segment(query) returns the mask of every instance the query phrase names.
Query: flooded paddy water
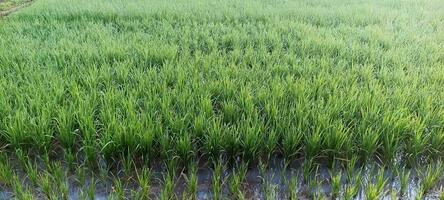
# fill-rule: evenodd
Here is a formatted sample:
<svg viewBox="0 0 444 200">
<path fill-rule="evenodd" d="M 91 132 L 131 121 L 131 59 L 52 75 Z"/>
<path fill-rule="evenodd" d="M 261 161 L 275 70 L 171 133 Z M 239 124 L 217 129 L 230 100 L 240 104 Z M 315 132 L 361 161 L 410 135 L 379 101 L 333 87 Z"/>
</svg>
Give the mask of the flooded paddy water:
<svg viewBox="0 0 444 200">
<path fill-rule="evenodd" d="M 437 178 L 433 179 L 432 186 L 424 190 L 423 180 L 427 179 L 427 170 L 423 170 L 417 173 L 415 169 L 384 168 L 371 164 L 351 170 L 343 167 L 338 167 L 334 170 L 320 165 L 297 162 L 285 165 L 283 160 L 275 159 L 267 165 L 260 163 L 255 167 L 249 167 L 238 189 L 243 199 L 370 199 L 374 193 L 374 199 L 439 199 L 443 183 L 441 175 Z M 239 199 L 239 194 L 233 193 L 232 184 L 233 175 L 238 167 L 230 167 L 222 164 L 221 172 L 217 179 L 214 175 L 215 171 L 207 165 L 201 165 L 195 173 L 197 178 L 195 194 L 189 194 L 189 186 L 190 174 L 185 171 L 174 173 L 172 180 L 173 184 L 170 189 L 166 189 L 168 171 L 165 166 L 154 167 L 151 171 L 149 195 L 150 199 L 163 199 L 167 193 L 173 199 L 182 199 L 191 196 L 195 199 Z M 122 192 L 120 197 L 128 199 L 143 199 L 136 196 L 140 189 L 136 175 L 131 176 L 124 175 L 119 171 L 116 176 L 111 173 L 87 173 L 84 178 L 79 177 L 78 172 L 69 174 L 65 178 L 68 188 L 68 199 L 116 199 L 119 188 Z M 34 193 L 37 199 L 48 199 L 40 185 L 29 184 L 29 178 L 24 173 L 20 175 L 24 184 Z M 15 188 L 0 186 L 0 199 L 15 199 Z M 216 190 L 213 186 L 215 182 L 220 184 Z M 116 179 L 120 182 L 121 186 L 116 186 Z M 428 169 L 439 170 L 433 166 Z M 354 188 L 354 192 L 350 193 L 350 188 Z M 340 187 L 334 188 L 338 182 Z M 219 191 L 216 197 L 214 191 Z"/>
</svg>

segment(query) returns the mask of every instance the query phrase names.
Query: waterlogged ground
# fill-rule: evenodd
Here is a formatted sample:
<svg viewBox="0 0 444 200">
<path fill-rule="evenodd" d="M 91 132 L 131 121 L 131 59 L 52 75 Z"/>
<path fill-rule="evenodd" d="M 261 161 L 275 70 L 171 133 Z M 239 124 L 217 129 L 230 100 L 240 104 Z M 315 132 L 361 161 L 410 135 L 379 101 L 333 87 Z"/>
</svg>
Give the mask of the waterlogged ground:
<svg viewBox="0 0 444 200">
<path fill-rule="evenodd" d="M 440 199 L 443 183 L 441 175 L 443 170 L 441 164 L 430 164 L 431 167 L 422 168 L 419 174 L 416 169 L 403 170 L 399 167 L 391 168 L 383 168 L 373 165 L 367 165 L 350 171 L 346 166 L 338 167 L 333 170 L 329 167 L 321 166 L 314 164 L 296 162 L 285 165 L 282 159 L 274 159 L 268 164 L 259 164 L 259 168 L 254 167 L 247 170 L 245 178 L 241 182 L 239 189 L 240 193 L 233 192 L 232 185 L 233 176 L 237 176 L 241 167 L 229 167 L 225 165 L 220 165 L 222 170 L 219 176 L 215 179 L 215 170 L 205 165 L 200 166 L 196 174 L 197 180 L 196 184 L 197 188 L 194 192 L 190 192 L 190 174 L 185 171 L 175 172 L 172 179 L 166 178 L 168 173 L 167 167 L 162 165 L 154 167 L 151 171 L 149 181 L 149 197 L 153 199 L 181 199 L 185 197 L 199 199 L 215 199 L 215 180 L 220 184 L 217 199 L 237 199 L 241 197 L 247 199 L 300 199 L 408 199 Z M 69 173 L 63 178 L 68 188 L 66 195 L 68 199 L 119 199 L 123 198 L 130 199 L 145 199 L 140 196 L 141 186 L 138 181 L 137 174 L 141 169 L 132 171 L 125 175 L 124 170 L 97 171 L 92 173 L 86 169 L 79 167 L 76 172 Z M 28 176 L 20 169 L 20 165 L 16 165 L 15 170 L 24 186 L 34 198 L 41 199 L 59 197 L 56 191 L 47 193 L 41 183 L 32 184 Z M 11 199 L 17 196 L 17 188 L 0 187 L 0 199 Z M 440 174 L 431 182 L 433 186 L 424 191 L 424 180 L 431 178 L 433 173 Z M 333 190 L 334 179 L 339 173 L 340 187 L 339 191 Z M 351 196 L 347 196 L 349 186 L 356 187 L 356 192 Z M 49 184 L 49 188 L 56 190 L 56 176 L 53 183 Z M 402 183 L 401 176 L 408 174 L 406 183 Z M 378 196 L 370 197 L 369 190 L 375 192 Z M 169 180 L 172 185 L 169 189 L 166 188 Z M 40 171 L 42 175 L 48 172 Z M 42 162 L 39 166 L 45 166 Z"/>
</svg>

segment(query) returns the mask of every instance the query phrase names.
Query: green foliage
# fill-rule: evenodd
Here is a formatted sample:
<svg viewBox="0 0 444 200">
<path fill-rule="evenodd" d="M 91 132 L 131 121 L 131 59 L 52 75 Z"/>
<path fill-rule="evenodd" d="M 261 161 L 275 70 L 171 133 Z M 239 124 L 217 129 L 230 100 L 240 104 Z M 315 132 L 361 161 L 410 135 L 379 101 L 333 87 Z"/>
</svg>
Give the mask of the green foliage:
<svg viewBox="0 0 444 200">
<path fill-rule="evenodd" d="M 312 177 L 321 162 L 333 163 L 337 160 L 348 160 L 345 173 L 333 174 L 335 196 L 339 196 L 337 183 L 342 176 L 348 176 L 343 198 L 351 199 L 360 191 L 361 171 L 356 174 L 356 168 L 377 160 L 388 166 L 400 160 L 412 166 L 425 160 L 435 160 L 442 157 L 444 150 L 444 79 L 443 26 L 440 0 L 431 0 L 419 3 L 413 0 L 396 1 L 382 0 L 360 3 L 349 0 L 286 1 L 280 0 L 211 1 L 201 0 L 144 1 L 88 0 L 38 0 L 28 7 L 0 20 L 0 151 L 5 153 L 5 162 L 0 162 L 0 183 L 13 187 L 24 199 L 28 191 L 11 178 L 17 171 L 9 162 L 9 154 L 15 154 L 28 179 L 50 197 L 52 180 L 61 185 L 57 192 L 66 191 L 61 165 L 49 170 L 54 159 L 62 159 L 72 172 L 78 167 L 76 178 L 82 186 L 87 183 L 83 167 L 97 168 L 101 165 L 122 167 L 125 177 L 130 179 L 141 158 L 147 163 L 175 162 L 164 177 L 163 199 L 172 199 L 177 170 L 197 167 L 196 160 L 215 161 L 222 157 L 232 163 L 241 160 L 257 166 L 257 160 L 283 156 L 289 162 L 302 159 L 304 184 L 315 184 Z M 231 194 L 241 199 L 242 172 L 234 172 L 229 184 Z M 438 175 L 430 169 L 424 169 L 423 189 L 428 191 L 436 184 Z M 151 186 L 143 170 L 137 177 L 141 196 L 147 198 Z M 39 174 L 36 164 L 30 161 L 30 154 L 42 158 L 49 174 Z M 382 189 L 380 181 L 367 187 L 369 198 L 377 198 Z M 197 179 L 194 171 L 189 178 L 189 195 L 196 196 Z M 222 192 L 223 180 L 213 180 L 213 193 Z M 11 0 L 1 1 L 0 11 L 11 7 Z M 226 178 L 217 164 L 213 174 L 219 178 Z M 83 193 L 94 193 L 94 184 L 88 184 Z M 410 175 L 403 174 L 399 177 L 403 185 Z M 273 185 L 267 183 L 266 191 L 274 191 Z"/>
<path fill-rule="evenodd" d="M 413 14 L 406 11 L 407 7 L 395 8 L 386 0 L 363 5 L 355 5 L 353 10 L 343 6 L 348 0 L 340 0 L 336 3 L 325 1 L 314 4 L 301 1 L 276 2 L 272 1 L 236 2 L 230 0 L 211 3 L 197 0 L 193 3 L 177 2 L 143 2 L 129 1 L 108 3 L 104 1 L 59 2 L 44 0 L 35 2 L 31 7 L 8 18 L 0 28 L 0 88 L 3 92 L 0 105 L 1 136 L 10 148 L 55 149 L 58 145 L 72 153 L 80 152 L 86 162 L 94 162 L 100 154 L 111 160 L 125 154 L 145 155 L 150 159 L 170 159 L 176 155 L 184 166 L 203 154 L 217 159 L 222 152 L 233 158 L 240 156 L 251 160 L 277 153 L 293 159 L 303 155 L 309 158 L 323 157 L 348 159 L 352 154 L 367 162 L 375 155 L 388 164 L 402 151 L 411 163 L 424 156 L 437 155 L 444 147 L 444 110 L 442 86 L 442 53 L 438 39 L 439 27 L 432 14 Z M 430 21 L 431 26 L 408 27 L 398 15 L 413 17 L 412 21 Z M 383 15 L 371 14 L 369 10 L 384 10 L 395 9 Z M 435 1 L 430 1 L 421 6 L 433 11 Z M 384 22 L 396 20 L 397 29 Z M 325 13 L 323 4 L 334 6 Z M 207 12 L 217 6 L 217 11 Z M 43 19 L 46 26 L 39 25 Z"/>
</svg>

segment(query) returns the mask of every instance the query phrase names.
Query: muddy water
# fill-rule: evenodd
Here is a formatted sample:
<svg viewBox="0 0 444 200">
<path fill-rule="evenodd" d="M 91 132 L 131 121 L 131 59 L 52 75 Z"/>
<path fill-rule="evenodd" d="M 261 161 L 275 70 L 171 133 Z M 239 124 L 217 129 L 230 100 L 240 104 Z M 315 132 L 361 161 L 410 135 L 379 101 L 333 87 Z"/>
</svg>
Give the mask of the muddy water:
<svg viewBox="0 0 444 200">
<path fill-rule="evenodd" d="M 288 193 L 289 189 L 286 180 L 290 180 L 294 174 L 303 174 L 300 171 L 295 173 L 295 170 L 302 170 L 300 169 L 292 169 L 284 170 L 281 168 L 269 168 L 264 175 L 256 168 L 249 170 L 244 184 L 243 191 L 247 199 L 266 199 L 270 197 L 274 199 L 288 199 Z M 329 184 L 329 169 L 323 168 L 318 171 L 317 179 L 320 183 L 317 187 L 310 191 L 308 186 L 304 181 L 302 175 L 298 175 L 298 191 L 299 199 L 315 199 L 315 195 L 321 195 L 330 200 L 331 188 Z M 212 180 L 212 171 L 206 167 L 198 171 L 198 189 L 197 198 L 202 200 L 213 199 L 211 184 Z M 391 190 L 399 191 L 400 187 L 399 179 L 393 175 L 388 169 L 385 173 L 387 183 L 385 189 L 385 195 L 382 199 L 392 199 Z M 407 187 L 407 193 L 401 197 L 396 195 L 396 199 L 415 199 L 419 188 L 419 180 L 412 170 L 412 176 Z M 97 187 L 95 199 L 107 199 L 113 185 L 109 183 L 101 186 Z M 368 181 L 376 176 L 368 170 L 363 173 L 363 189 L 358 194 L 355 199 L 365 199 L 365 187 Z M 186 181 L 178 179 L 176 183 L 176 196 L 179 198 L 186 185 Z M 224 186 L 222 196 L 226 199 L 230 199 L 228 187 L 229 173 L 224 173 L 223 179 L 227 182 Z M 160 180 L 157 183 L 153 183 L 152 196 L 156 199 L 162 190 L 162 184 Z M 438 190 L 441 187 L 439 186 L 424 196 L 424 199 L 439 199 Z M 71 194 L 71 199 L 78 199 L 81 189 L 77 188 Z M 155 179 L 161 179 L 162 176 L 160 172 Z M 345 177 L 343 177 L 342 184 L 346 185 Z"/>
<path fill-rule="evenodd" d="M 303 165 L 297 164 L 288 168 L 280 167 L 284 165 L 274 163 L 269 166 L 265 172 L 257 168 L 249 169 L 243 185 L 242 190 L 247 199 L 265 199 L 269 198 L 276 199 L 288 199 L 289 188 L 287 183 L 292 177 L 297 176 L 298 183 L 297 187 L 299 199 L 315 199 L 316 194 L 331 199 L 331 187 L 329 183 L 330 173 L 327 168 L 318 168 L 316 179 L 318 183 L 314 188 L 310 189 L 303 176 Z M 91 183 L 91 180 L 95 180 L 95 194 L 94 199 L 101 200 L 108 199 L 113 189 L 113 183 L 110 177 L 103 179 L 96 177 L 92 178 L 88 177 L 84 186 L 80 187 L 75 181 L 75 177 L 69 177 L 70 182 L 69 195 L 69 199 L 81 199 L 88 193 L 87 189 Z M 207 199 L 213 199 L 212 188 L 211 184 L 212 180 L 212 170 L 207 167 L 201 167 L 198 171 L 198 187 L 197 198 L 202 200 Z M 391 190 L 399 191 L 400 187 L 399 178 L 394 175 L 390 170 L 385 170 L 385 177 L 387 182 L 383 199 L 392 199 Z M 411 175 L 407 189 L 407 194 L 401 197 L 397 196 L 396 199 L 415 199 L 419 190 L 420 180 L 413 169 Z M 368 182 L 372 182 L 376 176 L 376 172 L 373 167 L 368 166 L 362 169 L 363 188 L 358 194 L 355 199 L 365 199 L 365 188 Z M 153 199 L 157 199 L 162 190 L 164 173 L 160 171 L 153 173 L 151 194 Z M 224 199 L 228 199 L 232 198 L 229 193 L 228 187 L 231 169 L 226 169 L 222 177 L 225 183 L 222 190 Z M 175 190 L 175 194 L 179 199 L 186 186 L 186 182 L 182 175 L 176 180 Z M 441 180 L 438 185 L 430 192 L 425 195 L 424 199 L 439 199 L 439 191 L 443 184 Z M 11 191 L 3 187 L 0 187 L 0 200 L 7 199 L 11 199 L 13 195 Z M 137 190 L 135 183 L 126 183 L 122 180 L 125 186 L 125 191 Z M 347 185 L 345 172 L 342 172 L 343 176 L 341 180 L 343 186 Z M 127 192 L 129 198 L 130 192 Z M 341 192 L 344 192 L 342 187 Z"/>
<path fill-rule="evenodd" d="M 0 186 L 0 200 L 6 199 L 10 199 L 12 197 L 12 193 L 8 191 L 4 188 L 1 188 Z M 1 0 L 0 1 L 1 3 Z"/>
</svg>

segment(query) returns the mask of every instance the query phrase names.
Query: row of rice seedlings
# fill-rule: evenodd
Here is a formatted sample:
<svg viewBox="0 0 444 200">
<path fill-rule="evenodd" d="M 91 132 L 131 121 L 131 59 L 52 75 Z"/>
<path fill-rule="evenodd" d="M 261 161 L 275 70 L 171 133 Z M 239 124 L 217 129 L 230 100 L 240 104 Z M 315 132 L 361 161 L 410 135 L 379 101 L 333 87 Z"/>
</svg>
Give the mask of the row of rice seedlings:
<svg viewBox="0 0 444 200">
<path fill-rule="evenodd" d="M 209 138 L 205 141 L 209 152 L 214 151 L 216 155 L 221 151 L 230 152 L 233 156 L 240 153 L 233 153 L 236 152 L 244 152 L 243 156 L 253 158 L 258 156 L 261 153 L 255 148 L 259 147 L 262 140 L 256 138 L 261 138 L 260 134 L 264 128 L 256 127 L 247 127 L 250 125 L 242 125 L 240 130 L 231 127 L 228 132 L 244 132 L 245 136 L 240 136 L 225 134 L 229 142 L 232 141 L 232 143 L 227 143 L 225 148 L 219 142 L 222 136 L 220 135 L 208 135 Z M 180 134 L 177 139 L 177 144 L 174 151 L 186 163 L 190 161 L 196 155 L 195 150 L 197 147 L 194 146 L 192 137 L 188 134 Z M 322 152 L 318 147 L 324 146 L 320 140 L 322 133 L 317 132 L 306 136 L 305 142 L 307 157 L 316 157 L 318 153 L 309 153 L 312 152 Z M 390 137 L 387 136 L 383 141 L 386 146 L 384 152 L 395 152 L 396 148 L 399 145 L 392 143 L 400 140 L 392 137 L 395 134 L 390 134 Z M 115 144 L 127 145 L 123 143 L 114 141 L 110 141 L 105 144 L 102 150 L 104 150 Z M 135 138 L 129 139 L 134 142 L 133 148 L 128 146 L 129 149 L 137 149 L 141 145 L 136 142 Z M 391 153 L 386 155 L 386 162 L 394 158 L 395 154 Z M 225 132 L 223 126 L 221 130 L 209 130 L 213 134 L 221 134 L 220 131 Z M 167 144 L 171 136 L 162 136 L 167 143 L 162 143 L 163 145 Z M 273 146 L 276 148 L 276 143 L 267 141 L 268 147 Z M 250 124 L 257 123 L 250 119 L 242 123 Z M 300 139 L 292 140 L 295 143 L 298 147 L 301 143 Z M 339 144 L 344 139 L 339 139 L 338 142 L 334 142 L 331 144 L 325 144 L 328 146 L 335 144 Z M 219 122 L 215 121 L 211 127 L 220 127 Z M 369 152 L 376 152 L 377 148 L 374 145 Z M 168 146 L 164 146 L 166 152 L 171 151 Z M 270 154 L 270 152 L 274 152 L 273 148 L 270 148 L 266 154 Z M 301 134 L 292 134 L 292 137 L 299 137 Z M 335 138 L 331 138 L 324 141 L 332 142 Z M 148 146 L 152 146 L 152 142 L 153 138 L 151 138 Z M 327 152 L 332 152 L 335 148 L 330 148 Z M 85 148 L 95 148 L 97 147 L 82 147 L 82 151 Z M 88 157 L 96 157 L 95 153 L 94 153 Z M 129 126 L 133 127 L 133 125 L 124 125 L 123 127 Z M 127 135 L 125 137 L 131 138 L 133 136 Z M 114 131 L 127 133 L 126 131 Z M 340 136 L 345 138 L 347 134 Z M 394 149 L 388 149 L 390 145 L 390 148 L 395 147 Z M 294 149 L 292 146 L 287 149 Z M 269 137 L 276 138 L 273 135 Z M 146 136 L 151 134 L 143 134 Z M 287 147 L 287 143 L 282 143 L 286 145 Z M 317 129 L 318 132 L 321 129 Z M 96 141 L 93 138 L 92 141 Z M 96 144 L 90 144 L 94 146 Z M 276 141 L 272 139 L 271 141 Z"/>
<path fill-rule="evenodd" d="M 370 170 L 368 182 L 365 186 L 361 187 L 363 182 L 361 169 L 356 170 L 352 177 L 346 181 L 342 179 L 349 169 L 344 173 L 335 167 L 329 171 L 329 185 L 331 189 L 331 194 L 325 194 L 321 190 L 324 180 L 319 179 L 317 168 L 315 163 L 306 162 L 304 183 L 305 181 L 306 192 L 298 191 L 298 174 L 292 173 L 288 181 L 284 179 L 286 195 L 290 199 L 295 199 L 299 196 L 307 195 L 317 199 L 329 197 L 333 198 L 354 199 L 361 189 L 366 199 L 379 199 L 387 196 L 396 197 L 404 195 L 409 179 L 409 173 L 405 168 L 396 173 L 399 178 L 399 190 L 387 190 L 389 179 L 386 175 L 384 167 L 377 168 L 377 175 L 373 178 L 374 170 Z M 22 167 L 26 170 L 36 171 L 38 177 L 35 183 L 31 180 L 32 173 L 26 174 L 31 184 L 21 181 L 6 161 L 0 166 L 1 177 L 2 183 L 13 188 L 15 197 L 29 198 L 33 199 L 36 193 L 41 194 L 48 199 L 69 199 L 69 186 L 66 173 L 59 163 L 50 161 L 43 171 L 29 168 L 37 168 L 27 156 L 25 156 L 26 161 Z M 214 163 L 214 169 L 211 184 L 212 197 L 217 199 L 224 198 L 225 191 L 229 197 L 235 199 L 246 199 L 242 185 L 246 178 L 248 170 L 247 164 L 243 163 L 233 171 L 229 176 L 225 176 L 225 165 L 219 161 Z M 109 198 L 113 199 L 140 198 L 151 198 L 151 186 L 153 180 L 150 169 L 142 168 L 140 173 L 135 169 L 136 177 L 137 189 L 127 189 L 126 184 L 131 180 L 118 177 L 111 179 L 113 183 Z M 439 161 L 419 170 L 420 183 L 417 187 L 416 198 L 422 198 L 436 185 L 441 177 L 442 165 Z M 168 163 L 167 170 L 164 174 L 159 198 L 164 199 L 179 198 L 176 186 L 178 180 L 176 174 L 177 163 L 173 161 Z M 267 199 L 274 199 L 279 197 L 279 186 L 272 182 L 274 175 L 269 173 L 268 163 L 260 162 L 260 172 L 262 179 L 263 197 Z M 86 168 L 79 167 L 76 177 L 82 189 L 80 195 L 86 198 L 93 198 L 96 193 L 97 182 L 93 176 L 86 182 Z M 198 184 L 197 169 L 196 166 L 190 168 L 185 182 L 187 186 L 181 198 L 197 199 Z M 227 192 L 223 189 L 227 185 Z"/>
<path fill-rule="evenodd" d="M 396 157 L 396 153 L 405 146 L 418 146 L 429 147 L 424 143 L 431 140 L 423 140 L 422 144 L 414 144 L 419 140 L 409 140 L 403 145 L 403 134 L 406 121 L 400 116 L 385 114 L 379 126 L 383 127 L 381 135 L 375 134 L 378 130 L 364 130 L 362 137 L 358 134 L 358 141 L 362 140 L 362 148 L 361 143 L 353 144 L 350 129 L 345 127 L 341 121 L 333 121 L 327 114 L 313 114 L 308 109 L 295 116 L 303 115 L 304 112 L 308 112 L 311 119 L 299 120 L 304 123 L 311 121 L 312 125 L 303 124 L 287 135 L 278 135 L 282 130 L 278 132 L 277 127 L 263 125 L 269 123 L 261 119 L 253 108 L 248 113 L 253 116 L 241 120 L 232 125 L 227 125 L 218 118 L 210 118 L 209 127 L 202 143 L 204 148 L 202 153 L 207 153 L 211 156 L 216 156 L 222 152 L 227 152 L 232 158 L 240 154 L 244 157 L 253 159 L 258 157 L 262 154 L 269 155 L 281 148 L 283 155 L 292 156 L 299 152 L 309 158 L 326 156 L 330 158 L 341 155 L 352 155 L 355 149 L 360 149 L 361 157 L 367 160 L 375 154 L 387 163 Z M 200 125 L 202 119 L 192 115 L 184 119 L 175 119 L 170 113 L 160 118 L 167 121 L 167 125 L 159 125 L 150 117 L 139 118 L 137 112 L 127 112 L 128 118 L 126 118 L 127 124 L 118 123 L 118 118 L 111 116 L 120 112 L 110 109 L 114 107 L 104 103 L 100 107 L 107 107 L 102 111 L 109 114 L 101 114 L 100 121 L 93 119 L 97 115 L 90 110 L 97 106 L 84 105 L 80 107 L 78 119 L 79 128 L 83 143 L 88 140 L 89 144 L 82 144 L 80 149 L 88 160 L 95 160 L 99 151 L 108 157 L 120 152 L 127 154 L 138 151 L 151 157 L 162 152 L 173 151 L 184 163 L 188 163 L 195 157 L 200 146 L 197 142 L 200 136 L 188 133 L 190 125 L 188 121 L 193 121 L 193 116 Z M 70 153 L 73 144 L 73 136 L 61 136 L 60 140 Z M 128 110 L 136 110 L 131 100 L 123 100 L 115 100 L 115 102 L 123 101 L 128 104 L 121 109 Z M 8 141 L 15 146 L 19 146 L 25 139 L 9 138 Z M 162 148 L 161 152 L 150 153 L 148 149 L 159 144 Z M 96 124 L 100 124 L 105 127 L 98 141 L 96 133 L 100 130 Z M 399 124 L 400 128 L 390 126 L 400 118 Z M 249 107 L 256 107 L 251 103 L 246 103 L 238 102 Z M 156 128 L 149 128 L 150 132 L 140 131 L 147 127 L 158 127 Z M 15 136 L 14 131 L 8 130 L 8 136 Z M 406 154 L 410 158 L 418 159 L 420 155 L 413 156 Z M 73 130 L 63 135 L 75 135 Z M 314 131 L 306 128 L 315 125 Z M 46 130 L 46 124 L 43 132 L 51 132 L 50 129 Z M 41 138 L 51 138 L 52 136 L 46 135 Z M 263 145 L 268 147 L 264 149 L 258 148 Z M 49 142 L 41 142 L 46 147 Z M 312 132 L 309 134 L 303 134 L 299 132 Z M 162 126 L 166 126 L 166 130 L 162 130 Z M 85 102 L 96 101 L 92 99 Z M 7 127 L 13 127 L 10 123 Z M 167 109 L 166 113 L 172 112 Z M 173 146 L 171 140 L 175 141 Z M 130 128 L 135 130 L 125 130 Z M 17 131 L 22 133 L 27 131 Z M 289 127 L 284 130 L 293 128 Z M 27 121 L 23 119 L 19 121 Z"/>
</svg>

